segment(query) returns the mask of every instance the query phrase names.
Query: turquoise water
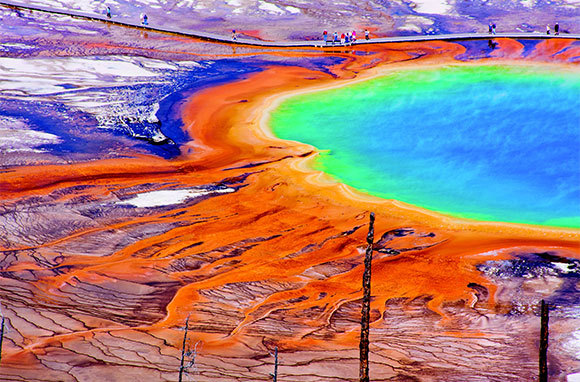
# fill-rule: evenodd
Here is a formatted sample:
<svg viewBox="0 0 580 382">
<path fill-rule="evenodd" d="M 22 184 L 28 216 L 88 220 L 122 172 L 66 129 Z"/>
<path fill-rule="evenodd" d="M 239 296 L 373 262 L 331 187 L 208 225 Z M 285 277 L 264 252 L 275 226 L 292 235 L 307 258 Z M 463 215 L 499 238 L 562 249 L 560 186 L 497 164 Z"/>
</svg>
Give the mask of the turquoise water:
<svg viewBox="0 0 580 382">
<path fill-rule="evenodd" d="M 277 137 L 311 144 L 322 152 L 314 166 L 340 181 L 372 195 L 398 200 L 451 215 L 489 221 L 498 221 L 572 227 L 580 227 L 580 72 L 565 72 L 543 67 L 493 66 L 466 66 L 402 71 L 379 78 L 340 88 L 297 96 L 284 101 L 271 115 L 270 126 Z"/>
</svg>

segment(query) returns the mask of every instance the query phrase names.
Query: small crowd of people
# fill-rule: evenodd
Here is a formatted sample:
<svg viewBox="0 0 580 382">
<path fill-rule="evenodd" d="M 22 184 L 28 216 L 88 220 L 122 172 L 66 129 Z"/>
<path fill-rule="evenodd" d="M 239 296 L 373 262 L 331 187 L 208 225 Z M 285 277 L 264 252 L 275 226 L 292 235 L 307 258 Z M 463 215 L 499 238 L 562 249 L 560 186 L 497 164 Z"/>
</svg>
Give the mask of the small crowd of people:
<svg viewBox="0 0 580 382">
<path fill-rule="evenodd" d="M 323 39 L 325 44 L 332 43 L 333 45 L 339 43 L 343 45 L 350 45 L 356 42 L 357 36 L 355 29 L 351 32 L 342 33 L 339 38 L 338 32 L 335 31 L 332 36 L 328 33 L 325 29 L 323 32 Z M 233 41 L 237 41 L 237 34 L 235 28 L 232 32 L 231 37 Z M 368 40 L 370 39 L 370 32 L 365 28 L 364 33 L 365 39 Z"/>
<path fill-rule="evenodd" d="M 342 33 L 339 38 L 338 32 L 335 31 L 331 37 L 326 29 L 323 32 L 323 39 L 325 44 L 331 43 L 333 44 L 350 45 L 356 43 L 357 37 L 356 31 L 354 30 L 351 32 Z M 370 39 L 370 32 L 365 28 L 364 33 L 365 39 L 368 40 Z M 235 41 L 237 40 L 236 30 L 234 29 L 231 36 L 232 40 Z"/>
<path fill-rule="evenodd" d="M 144 25 L 148 25 L 148 17 L 147 15 L 142 13 L 140 16 L 141 24 Z M 110 6 L 107 6 L 106 11 L 106 17 L 110 19 L 112 18 L 112 14 Z"/>
<path fill-rule="evenodd" d="M 488 31 L 490 35 L 495 35 L 496 33 L 496 24 L 491 22 L 490 22 L 488 27 Z M 554 33 L 555 35 L 559 35 L 560 33 L 560 29 L 559 24 L 557 21 L 554 26 Z M 551 33 L 550 24 L 546 25 L 546 34 L 550 35 Z"/>
<path fill-rule="evenodd" d="M 554 33 L 555 35 L 559 35 L 560 30 L 558 21 L 556 22 L 554 26 Z M 550 34 L 550 24 L 546 25 L 546 30 L 548 35 Z"/>
<path fill-rule="evenodd" d="M 333 45 L 339 43 L 343 45 L 350 45 L 356 43 L 357 37 L 356 31 L 354 30 L 351 32 L 342 33 L 339 40 L 338 32 L 335 31 L 331 37 L 326 29 L 323 32 L 323 40 L 325 44 L 332 43 Z M 370 39 L 370 32 L 365 28 L 364 33 L 365 39 L 368 40 Z"/>
</svg>

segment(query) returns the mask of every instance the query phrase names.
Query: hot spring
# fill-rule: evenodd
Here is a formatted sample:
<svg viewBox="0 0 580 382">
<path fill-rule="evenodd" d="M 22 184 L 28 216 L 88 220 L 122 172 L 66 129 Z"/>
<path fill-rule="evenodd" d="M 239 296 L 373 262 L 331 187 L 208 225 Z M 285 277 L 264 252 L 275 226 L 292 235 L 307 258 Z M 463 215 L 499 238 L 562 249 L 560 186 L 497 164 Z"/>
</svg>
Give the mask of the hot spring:
<svg viewBox="0 0 580 382">
<path fill-rule="evenodd" d="M 449 215 L 480 220 L 572 227 L 580 227 L 580 72 L 549 66 L 448 66 L 438 68 L 397 71 L 380 77 L 337 88 L 294 96 L 283 101 L 270 115 L 269 125 L 277 137 L 313 145 L 321 152 L 313 167 L 363 192 L 384 198 L 394 199 Z"/>
</svg>

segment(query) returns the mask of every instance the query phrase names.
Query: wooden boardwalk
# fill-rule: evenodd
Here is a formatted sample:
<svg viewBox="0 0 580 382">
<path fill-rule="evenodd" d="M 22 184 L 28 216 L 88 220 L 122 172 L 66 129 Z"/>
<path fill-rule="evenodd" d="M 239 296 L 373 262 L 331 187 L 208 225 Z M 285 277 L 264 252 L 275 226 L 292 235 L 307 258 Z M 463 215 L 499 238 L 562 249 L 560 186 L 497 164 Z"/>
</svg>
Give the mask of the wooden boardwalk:
<svg viewBox="0 0 580 382">
<path fill-rule="evenodd" d="M 234 42 L 230 35 L 225 36 L 217 34 L 199 31 L 192 31 L 160 25 L 142 25 L 139 21 L 132 22 L 128 20 L 119 19 L 114 16 L 110 19 L 105 16 L 103 8 L 103 14 L 94 14 L 68 9 L 58 9 L 36 5 L 30 5 L 14 1 L 8 1 L 0 0 L 0 6 L 18 9 L 22 9 L 62 15 L 108 23 L 121 26 L 136 28 L 147 31 L 166 33 L 216 42 L 251 46 L 268 47 L 320 47 L 329 48 L 346 46 L 339 43 L 334 44 L 330 43 L 325 45 L 323 40 L 309 41 L 266 41 L 238 38 Z M 474 40 L 486 40 L 496 38 L 529 39 L 551 39 L 555 38 L 572 39 L 580 39 L 580 34 L 571 34 L 549 35 L 537 32 L 531 33 L 520 33 L 511 32 L 492 35 L 485 33 L 465 33 L 430 35 L 397 36 L 393 37 L 375 38 L 369 40 L 359 39 L 354 45 L 384 43 L 431 41 Z M 139 15 L 134 15 L 136 21 Z"/>
</svg>

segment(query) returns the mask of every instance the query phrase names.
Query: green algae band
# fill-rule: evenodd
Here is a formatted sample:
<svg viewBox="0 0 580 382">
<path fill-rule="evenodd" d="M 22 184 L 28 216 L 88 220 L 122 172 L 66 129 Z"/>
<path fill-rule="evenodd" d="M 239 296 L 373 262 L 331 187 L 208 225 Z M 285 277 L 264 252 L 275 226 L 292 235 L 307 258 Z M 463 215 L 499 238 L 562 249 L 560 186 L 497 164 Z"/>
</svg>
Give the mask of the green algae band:
<svg viewBox="0 0 580 382">
<path fill-rule="evenodd" d="M 311 144 L 322 151 L 315 166 L 342 182 L 373 195 L 398 200 L 451 215 L 487 221 L 497 221 L 569 227 L 580 227 L 580 72 L 535 66 L 462 66 L 400 71 L 378 78 L 335 89 L 306 94 L 286 99 L 270 116 L 270 127 L 279 138 Z"/>
</svg>

